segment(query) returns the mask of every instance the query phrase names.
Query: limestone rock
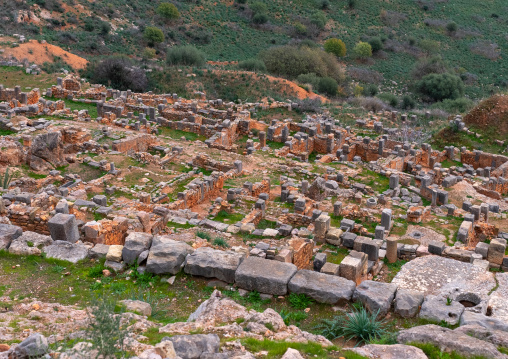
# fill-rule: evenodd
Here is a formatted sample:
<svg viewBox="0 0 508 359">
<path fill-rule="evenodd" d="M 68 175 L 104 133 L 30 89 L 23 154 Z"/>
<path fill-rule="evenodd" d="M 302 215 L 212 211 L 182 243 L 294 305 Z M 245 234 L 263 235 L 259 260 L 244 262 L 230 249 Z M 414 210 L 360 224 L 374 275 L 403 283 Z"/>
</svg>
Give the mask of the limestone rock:
<svg viewBox="0 0 508 359">
<path fill-rule="evenodd" d="M 13 240 L 9 248 L 9 253 L 13 254 L 22 255 L 40 255 L 43 247 L 51 245 L 53 241 L 50 236 L 44 235 L 29 231 L 25 231 L 21 236 Z"/>
<path fill-rule="evenodd" d="M 415 317 L 418 312 L 419 308 L 422 303 L 424 299 L 424 295 L 422 293 L 406 289 L 398 289 L 396 295 L 394 303 L 394 312 L 404 318 L 408 318 Z"/>
<path fill-rule="evenodd" d="M 210 278 L 216 278 L 224 281 L 228 283 L 234 283 L 235 275 L 236 270 L 244 258 L 244 254 L 228 251 L 217 250 L 207 247 L 201 247 L 187 257 L 186 265 L 184 269 L 185 273 Z"/>
<path fill-rule="evenodd" d="M 281 359 L 304 359 L 300 353 L 298 352 L 300 351 L 290 348 L 288 348 L 284 355 L 283 355 Z"/>
<path fill-rule="evenodd" d="M 147 272 L 157 274 L 161 274 L 165 273 L 176 274 L 180 271 L 183 266 L 187 255 L 195 251 L 186 243 L 173 240 L 168 236 L 157 236 L 153 238 L 151 249 L 148 256 L 146 268 Z"/>
<path fill-rule="evenodd" d="M 353 300 L 359 301 L 364 304 L 367 310 L 373 313 L 377 313 L 379 310 L 379 316 L 385 316 L 389 311 L 397 289 L 396 285 L 392 283 L 384 283 L 367 280 L 362 282 L 359 286 L 357 286 L 353 296 Z"/>
<path fill-rule="evenodd" d="M 123 259 L 126 264 L 133 264 L 142 252 L 149 249 L 152 243 L 153 236 L 148 233 L 136 232 L 132 232 L 125 238 L 125 243 L 122 250 L 122 255 Z"/>
<path fill-rule="evenodd" d="M 122 258 L 123 246 L 121 245 L 111 245 L 106 256 L 106 258 L 108 261 L 117 262 L 117 263 L 121 262 Z"/>
<path fill-rule="evenodd" d="M 448 306 L 447 303 L 447 299 L 442 297 L 434 296 L 427 296 L 424 301 L 420 313 L 420 317 L 429 320 L 433 321 L 438 322 L 444 321 L 449 324 L 452 325 L 459 323 L 461 315 L 464 311 L 464 306 L 458 302 L 453 300 Z"/>
<path fill-rule="evenodd" d="M 68 261 L 72 263 L 75 263 L 88 257 L 88 247 L 82 244 L 74 243 L 69 243 L 71 242 L 56 240 L 51 245 L 44 248 L 47 258 L 53 258 L 61 260 Z"/>
<path fill-rule="evenodd" d="M 288 286 L 289 291 L 298 294 L 305 294 L 312 298 L 318 302 L 331 304 L 344 303 L 350 300 L 353 294 L 355 287 L 355 283 L 344 278 L 308 270 L 299 270 L 292 278 L 289 283 Z"/>
<path fill-rule="evenodd" d="M 354 348 L 350 350 L 358 354 L 368 358 L 377 359 L 427 359 L 427 357 L 422 350 L 413 346 L 399 344 L 391 345 L 384 345 L 370 344 L 364 346 L 360 348 Z"/>
<path fill-rule="evenodd" d="M 171 337 L 164 337 L 161 341 L 168 341 L 172 342 L 176 354 L 183 359 L 199 359 L 203 353 L 219 353 L 220 339 L 217 334 L 196 334 L 194 335 L 178 335 Z"/>
<path fill-rule="evenodd" d="M 145 316 L 150 316 L 152 312 L 152 309 L 149 303 L 137 300 L 123 300 L 119 302 L 122 303 L 127 311 L 138 313 Z"/>
<path fill-rule="evenodd" d="M 13 240 L 21 236 L 23 231 L 22 231 L 21 227 L 2 223 L 1 225 L 0 223 L 0 250 L 7 250 Z M 4 201 L 1 198 L 0 201 Z"/>
</svg>

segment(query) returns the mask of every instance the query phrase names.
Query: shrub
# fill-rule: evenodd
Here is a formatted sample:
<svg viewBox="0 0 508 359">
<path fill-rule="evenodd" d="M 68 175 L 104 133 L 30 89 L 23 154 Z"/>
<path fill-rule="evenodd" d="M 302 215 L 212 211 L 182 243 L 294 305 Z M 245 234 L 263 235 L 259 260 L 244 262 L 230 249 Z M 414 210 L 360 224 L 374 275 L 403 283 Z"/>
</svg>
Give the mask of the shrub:
<svg viewBox="0 0 508 359">
<path fill-rule="evenodd" d="M 364 91 L 365 95 L 368 96 L 373 96 L 377 95 L 379 91 L 378 87 L 374 84 L 369 84 L 365 86 Z"/>
<path fill-rule="evenodd" d="M 144 31 L 144 37 L 147 42 L 152 46 L 157 43 L 160 43 L 164 41 L 164 36 L 163 31 L 156 27 L 146 27 Z"/>
<path fill-rule="evenodd" d="M 320 49 L 314 49 L 304 46 L 299 48 L 295 46 L 287 45 L 286 46 L 274 47 L 264 51 L 260 54 L 261 58 L 264 62 L 269 72 L 279 75 L 295 78 L 302 74 L 314 73 L 318 76 L 323 77 L 330 77 L 339 82 L 344 80 L 345 76 L 344 70 L 333 55 L 327 53 Z"/>
<path fill-rule="evenodd" d="M 372 48 L 370 44 L 369 43 L 361 41 L 357 43 L 353 49 L 353 53 L 357 58 L 361 59 L 365 59 L 372 56 Z"/>
<path fill-rule="evenodd" d="M 350 9 L 354 9 L 356 6 L 356 0 L 348 0 L 348 6 Z"/>
<path fill-rule="evenodd" d="M 325 10 L 329 8 L 330 7 L 330 3 L 329 0 L 318 0 L 317 3 L 318 8 Z"/>
<path fill-rule="evenodd" d="M 456 23 L 452 21 L 453 22 L 449 22 L 446 26 L 446 28 L 449 33 L 453 33 L 457 31 L 458 27 Z"/>
<path fill-rule="evenodd" d="M 379 51 L 383 48 L 383 44 L 380 38 L 378 37 L 373 37 L 367 42 L 371 45 L 372 51 L 374 53 Z"/>
<path fill-rule="evenodd" d="M 261 13 L 263 14 L 267 12 L 268 10 L 266 4 L 262 2 L 258 1 L 253 3 L 249 6 L 249 7 L 251 11 L 255 14 L 259 14 Z"/>
<path fill-rule="evenodd" d="M 242 61 L 238 63 L 238 67 L 243 70 L 249 71 L 260 72 L 264 72 L 266 71 L 266 67 L 263 61 L 262 61 L 258 59 L 247 59 L 249 60 Z"/>
<path fill-rule="evenodd" d="M 121 323 L 122 316 L 119 314 L 115 314 L 115 301 L 102 297 L 94 300 L 91 307 L 87 311 L 89 323 L 86 329 L 86 336 L 92 344 L 92 348 L 96 350 L 98 356 L 105 357 L 116 357 L 117 354 L 123 354 L 124 350 L 124 341 L 127 337 L 128 331 Z"/>
<path fill-rule="evenodd" d="M 363 95 L 364 91 L 364 87 L 363 87 L 359 85 L 355 85 L 353 92 L 355 97 L 359 97 Z"/>
<path fill-rule="evenodd" d="M 130 89 L 137 92 L 144 92 L 148 86 L 148 80 L 144 71 L 138 68 L 132 66 L 130 60 L 124 57 L 111 57 L 113 58 L 108 58 L 98 63 L 89 63 L 85 71 L 92 82 L 112 87 L 116 89 L 124 91 Z"/>
<path fill-rule="evenodd" d="M 311 16 L 310 21 L 310 22 L 318 28 L 320 29 L 324 29 L 326 25 L 327 21 L 327 19 L 325 15 L 321 12 L 316 12 Z"/>
<path fill-rule="evenodd" d="M 294 24 L 294 29 L 297 35 L 303 35 L 307 34 L 307 27 L 303 24 L 299 22 L 298 22 Z"/>
<path fill-rule="evenodd" d="M 319 92 L 324 93 L 328 95 L 333 96 L 337 95 L 338 89 L 338 85 L 337 81 L 330 77 L 324 77 L 319 80 L 318 86 L 317 88 Z"/>
<path fill-rule="evenodd" d="M 445 99 L 455 99 L 461 97 L 464 92 L 464 85 L 460 77 L 449 73 L 439 74 L 434 73 L 424 76 L 421 80 L 417 82 L 416 87 L 421 94 L 435 101 L 441 101 Z"/>
<path fill-rule="evenodd" d="M 297 77 L 297 81 L 301 84 L 307 84 L 311 85 L 314 89 L 317 89 L 319 82 L 320 78 L 314 73 L 311 73 L 307 74 L 302 74 Z"/>
<path fill-rule="evenodd" d="M 324 44 L 324 50 L 328 53 L 334 54 L 336 56 L 341 57 L 345 56 L 347 51 L 345 43 L 341 40 L 336 38 L 331 38 L 327 40 L 326 40 Z"/>
<path fill-rule="evenodd" d="M 156 54 L 156 50 L 148 47 L 143 50 L 143 56 L 141 56 L 145 59 L 151 59 L 155 58 Z"/>
<path fill-rule="evenodd" d="M 160 3 L 156 10 L 157 14 L 166 19 L 171 20 L 177 19 L 180 17 L 180 13 L 175 5 L 171 3 L 163 2 L 164 3 Z"/>
<path fill-rule="evenodd" d="M 432 54 L 436 54 L 439 50 L 439 42 L 432 40 L 426 39 L 419 41 L 419 46 L 423 51 L 429 55 Z"/>
<path fill-rule="evenodd" d="M 252 18 L 252 22 L 257 25 L 259 25 L 264 24 L 268 22 L 268 17 L 266 14 L 262 13 L 256 13 Z"/>
<path fill-rule="evenodd" d="M 299 100 L 297 102 L 297 106 L 295 110 L 300 113 L 305 112 L 312 112 L 317 113 L 321 112 L 321 100 L 318 98 L 310 99 L 312 98 L 305 98 L 307 99 Z"/>
<path fill-rule="evenodd" d="M 290 306 L 296 309 L 304 309 L 309 307 L 314 301 L 313 299 L 304 294 L 301 294 L 291 293 L 288 298 L 288 299 Z"/>
<path fill-rule="evenodd" d="M 167 58 L 166 60 L 169 65 L 200 66 L 203 66 L 205 63 L 205 55 L 195 47 L 190 45 L 184 46 L 177 46 L 170 48 L 167 52 Z"/>
<path fill-rule="evenodd" d="M 441 57 L 442 56 L 433 56 L 433 57 L 417 62 L 411 72 L 411 76 L 416 79 L 420 79 L 427 75 L 432 73 L 436 73 L 440 74 L 448 72 L 447 66 Z"/>
<path fill-rule="evenodd" d="M 395 107 L 398 105 L 398 98 L 394 95 L 390 93 L 382 93 L 377 96 L 385 102 L 389 104 L 390 106 Z"/>
<path fill-rule="evenodd" d="M 401 108 L 407 110 L 412 109 L 416 106 L 416 102 L 412 97 L 408 95 L 404 95 L 402 99 L 401 106 Z"/>
<path fill-rule="evenodd" d="M 464 113 L 468 111 L 472 108 L 474 104 L 472 100 L 465 98 L 459 98 L 455 99 L 446 99 L 441 102 L 438 102 L 432 105 L 432 108 L 441 109 L 449 113 Z"/>
<path fill-rule="evenodd" d="M 346 315 L 346 318 L 338 317 L 331 319 L 325 319 L 321 325 L 316 327 L 322 331 L 322 335 L 331 340 L 335 339 L 339 337 L 343 337 L 347 340 L 354 339 L 358 340 L 358 344 L 368 342 L 373 339 L 383 336 L 386 332 L 384 328 L 385 322 L 377 319 L 378 313 L 369 313 L 363 306 L 362 308 Z"/>
</svg>

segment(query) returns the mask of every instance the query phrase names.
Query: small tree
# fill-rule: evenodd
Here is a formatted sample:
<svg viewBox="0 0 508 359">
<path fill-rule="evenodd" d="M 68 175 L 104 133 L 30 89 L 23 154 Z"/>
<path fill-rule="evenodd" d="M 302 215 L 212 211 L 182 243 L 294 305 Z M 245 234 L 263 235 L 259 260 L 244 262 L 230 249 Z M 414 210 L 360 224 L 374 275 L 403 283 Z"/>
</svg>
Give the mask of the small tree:
<svg viewBox="0 0 508 359">
<path fill-rule="evenodd" d="M 266 14 L 262 13 L 258 13 L 253 16 L 252 21 L 254 24 L 259 25 L 264 24 L 268 22 L 268 17 Z"/>
<path fill-rule="evenodd" d="M 318 91 L 322 93 L 324 93 L 328 95 L 333 96 L 337 95 L 338 89 L 338 85 L 337 81 L 332 78 L 328 77 L 324 77 L 319 80 L 318 87 Z"/>
<path fill-rule="evenodd" d="M 146 27 L 144 33 L 144 38 L 148 41 L 149 45 L 153 46 L 158 43 L 160 43 L 164 41 L 164 35 L 162 31 L 159 28 L 155 27 Z"/>
<path fill-rule="evenodd" d="M 336 38 L 331 38 L 327 40 L 326 40 L 324 44 L 324 50 L 329 53 L 333 54 L 338 57 L 343 57 L 345 56 L 347 51 L 345 43 L 341 40 Z"/>
<path fill-rule="evenodd" d="M 381 50 L 383 48 L 383 44 L 380 38 L 378 37 L 373 37 L 367 42 L 371 45 L 372 51 L 372 52 L 376 52 Z"/>
<path fill-rule="evenodd" d="M 446 25 L 446 27 L 447 31 L 451 34 L 456 32 L 458 28 L 458 26 L 455 22 L 451 22 Z"/>
<path fill-rule="evenodd" d="M 362 59 L 366 59 L 372 56 L 372 48 L 370 44 L 369 43 L 360 41 L 355 46 L 353 50 L 353 53 L 357 58 Z"/>
<path fill-rule="evenodd" d="M 426 96 L 435 101 L 441 101 L 445 99 L 455 99 L 461 97 L 464 92 L 464 85 L 460 77 L 449 73 L 437 74 L 433 73 L 423 77 L 416 85 L 417 89 L 422 95 Z"/>
<path fill-rule="evenodd" d="M 156 54 L 156 50 L 152 48 L 146 47 L 143 52 L 143 56 L 141 56 L 145 59 L 151 59 L 155 58 Z"/>
<path fill-rule="evenodd" d="M 196 66 L 201 66 L 205 64 L 205 54 L 193 46 L 189 45 L 186 46 L 176 46 L 169 49 L 168 48 L 166 62 L 167 60 L 168 65 L 173 65 Z"/>
<path fill-rule="evenodd" d="M 325 28 L 327 22 L 327 18 L 326 17 L 323 13 L 318 11 L 313 14 L 310 19 L 310 22 L 321 30 Z"/>
<path fill-rule="evenodd" d="M 158 6 L 156 11 L 158 15 L 168 20 L 174 20 L 179 18 L 180 14 L 177 8 L 174 4 L 165 2 L 163 2 Z"/>
</svg>

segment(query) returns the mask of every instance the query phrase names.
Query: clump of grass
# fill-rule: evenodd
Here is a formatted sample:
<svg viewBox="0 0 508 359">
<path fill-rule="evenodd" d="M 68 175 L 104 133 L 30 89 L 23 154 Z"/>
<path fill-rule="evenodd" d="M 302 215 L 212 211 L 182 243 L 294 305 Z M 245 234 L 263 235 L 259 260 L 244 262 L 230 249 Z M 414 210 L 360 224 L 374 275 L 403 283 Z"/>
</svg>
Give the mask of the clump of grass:
<svg viewBox="0 0 508 359">
<path fill-rule="evenodd" d="M 228 248 L 230 247 L 226 240 L 222 238 L 218 237 L 214 239 L 212 243 L 214 244 L 212 245 L 218 246 L 224 248 Z"/>
<path fill-rule="evenodd" d="M 296 309 L 304 309 L 309 307 L 314 301 L 313 299 L 304 294 L 301 294 L 291 293 L 288 298 L 288 299 L 290 306 Z"/>
<path fill-rule="evenodd" d="M 211 239 L 211 235 L 207 232 L 201 231 L 197 231 L 196 234 L 197 237 L 204 239 L 208 241 L 212 240 Z"/>
</svg>

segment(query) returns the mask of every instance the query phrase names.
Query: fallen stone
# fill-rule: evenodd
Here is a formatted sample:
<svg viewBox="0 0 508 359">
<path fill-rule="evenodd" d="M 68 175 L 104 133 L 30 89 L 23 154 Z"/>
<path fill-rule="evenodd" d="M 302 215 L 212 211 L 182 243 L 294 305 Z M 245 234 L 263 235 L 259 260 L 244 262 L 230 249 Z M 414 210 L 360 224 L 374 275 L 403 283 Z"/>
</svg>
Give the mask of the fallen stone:
<svg viewBox="0 0 508 359">
<path fill-rule="evenodd" d="M 225 251 L 217 250 L 207 247 L 201 247 L 187 257 L 184 272 L 190 274 L 210 278 L 216 278 L 224 281 L 228 283 L 234 283 L 235 277 L 235 272 L 245 256 L 244 254 L 230 251 Z"/>
<path fill-rule="evenodd" d="M 177 335 L 170 337 L 164 337 L 161 341 L 172 341 L 176 354 L 183 359 L 200 359 L 201 355 L 205 353 L 219 353 L 220 340 L 219 336 L 215 334 L 196 334 L 194 335 Z"/>
<path fill-rule="evenodd" d="M 422 293 L 406 289 L 398 289 L 396 295 L 394 303 L 394 312 L 404 318 L 410 318 L 415 317 L 418 313 L 420 306 L 424 300 L 424 296 Z"/>
<path fill-rule="evenodd" d="M 442 297 L 434 296 L 427 296 L 424 301 L 421 308 L 420 314 L 420 318 L 426 319 L 431 321 L 438 322 L 444 321 L 449 324 L 452 325 L 459 323 L 461 316 L 464 311 L 464 306 L 458 302 L 453 300 L 451 302 L 449 306 L 447 303 L 447 299 Z"/>
<path fill-rule="evenodd" d="M 47 258 L 52 258 L 70 262 L 72 263 L 76 263 L 81 260 L 87 258 L 89 250 L 88 247 L 82 244 L 74 243 L 69 243 L 71 242 L 57 240 L 50 245 L 44 248 L 44 252 Z"/>
<path fill-rule="evenodd" d="M 420 349 L 413 346 L 405 345 L 402 344 L 386 345 L 369 344 L 359 348 L 348 349 L 360 355 L 368 358 L 377 359 L 428 359 L 424 352 Z"/>
<path fill-rule="evenodd" d="M 150 316 L 152 312 L 152 309 L 149 303 L 144 302 L 139 300 L 123 300 L 119 302 L 125 307 L 126 311 L 138 313 L 145 316 Z"/>
<path fill-rule="evenodd" d="M 21 236 L 23 232 L 21 228 L 21 227 L 2 223 L 1 225 L 0 223 L 0 250 L 7 250 L 13 240 Z"/>
<path fill-rule="evenodd" d="M 188 254 L 192 253 L 194 250 L 186 243 L 173 240 L 168 236 L 155 236 L 152 241 L 152 245 L 147 260 L 146 270 L 150 273 L 159 274 L 169 273 L 172 274 L 176 274 L 181 270 L 184 265 L 184 262 Z"/>
<path fill-rule="evenodd" d="M 324 303 L 335 304 L 339 303 L 343 304 L 349 301 L 353 294 L 355 287 L 355 283 L 351 281 L 341 277 L 326 274 L 303 269 L 298 271 L 290 280 L 288 286 L 289 291 L 298 294 L 305 294 L 318 302 Z"/>
<path fill-rule="evenodd" d="M 135 263 L 139 255 L 144 251 L 149 250 L 152 243 L 153 236 L 151 234 L 140 232 L 132 232 L 125 238 L 125 243 L 122 250 L 122 255 L 124 262 L 128 265 Z"/>
<path fill-rule="evenodd" d="M 365 307 L 368 310 L 372 313 L 377 313 L 381 317 L 385 316 L 389 311 L 397 290 L 397 286 L 392 283 L 386 283 L 367 280 L 361 283 L 356 289 L 353 295 L 353 300 L 361 302 Z"/>
<path fill-rule="evenodd" d="M 109 261 L 116 262 L 118 263 L 122 261 L 122 257 L 123 247 L 122 245 L 111 245 L 105 258 Z"/>
</svg>

